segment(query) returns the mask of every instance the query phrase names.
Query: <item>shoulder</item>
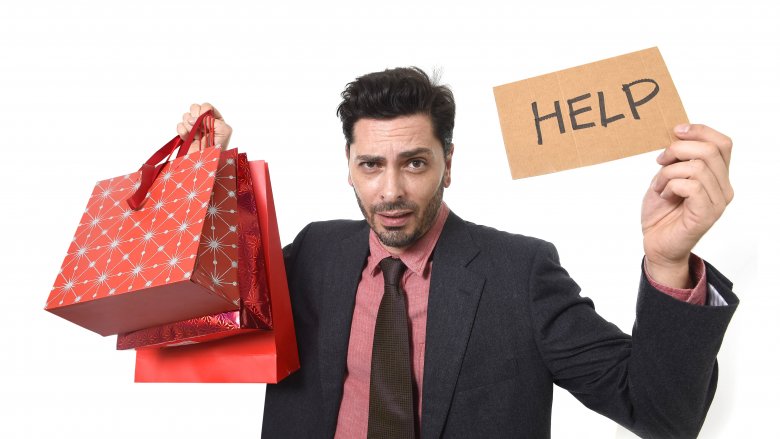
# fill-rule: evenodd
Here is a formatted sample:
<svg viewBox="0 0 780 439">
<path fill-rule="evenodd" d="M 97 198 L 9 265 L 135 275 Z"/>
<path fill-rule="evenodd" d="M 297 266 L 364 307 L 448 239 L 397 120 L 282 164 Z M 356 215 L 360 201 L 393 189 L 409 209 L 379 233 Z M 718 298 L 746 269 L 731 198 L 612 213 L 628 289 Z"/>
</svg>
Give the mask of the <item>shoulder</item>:
<svg viewBox="0 0 780 439">
<path fill-rule="evenodd" d="M 319 221 L 310 223 L 302 229 L 298 236 L 304 238 L 308 241 L 314 240 L 317 241 L 329 241 L 333 242 L 345 239 L 363 231 L 367 231 L 367 224 L 365 220 L 345 220 L 341 219 L 337 220 Z"/>
<path fill-rule="evenodd" d="M 499 283 L 503 278 L 506 285 L 525 284 L 537 266 L 553 267 L 559 265 L 556 251 L 552 244 L 542 239 L 515 233 L 511 233 L 460 219 L 452 213 L 447 221 L 434 253 L 434 266 L 439 262 L 446 265 L 453 264 L 465 264 L 472 271 L 483 274 L 487 278 Z"/>
<path fill-rule="evenodd" d="M 477 224 L 455 217 L 455 221 L 462 223 L 462 227 L 466 230 L 473 241 L 481 250 L 489 254 L 500 255 L 506 255 L 510 254 L 515 255 L 532 256 L 541 250 L 547 251 L 554 250 L 553 244 L 545 240 L 535 237 L 503 231 L 488 226 Z"/>
<path fill-rule="evenodd" d="M 362 235 L 368 236 L 368 226 L 365 220 L 329 220 L 310 223 L 301 230 L 292 243 L 284 248 L 285 257 L 292 257 L 298 253 L 303 249 L 316 249 L 319 251 L 331 248 L 336 244 L 348 239 L 358 237 Z"/>
</svg>

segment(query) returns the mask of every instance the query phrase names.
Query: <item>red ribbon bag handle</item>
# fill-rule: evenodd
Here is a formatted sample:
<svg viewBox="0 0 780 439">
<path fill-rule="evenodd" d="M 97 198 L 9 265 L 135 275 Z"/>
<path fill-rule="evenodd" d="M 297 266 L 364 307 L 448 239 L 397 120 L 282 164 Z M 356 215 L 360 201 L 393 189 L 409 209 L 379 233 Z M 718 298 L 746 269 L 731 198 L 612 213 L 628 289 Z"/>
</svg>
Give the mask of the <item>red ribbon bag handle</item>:
<svg viewBox="0 0 780 439">
<path fill-rule="evenodd" d="M 149 190 L 163 168 L 169 161 L 174 151 L 178 150 L 177 158 L 185 156 L 195 138 L 196 132 L 202 127 L 207 139 L 207 147 L 214 146 L 214 119 L 212 110 L 208 110 L 200 115 L 195 122 L 186 139 L 182 140 L 180 136 L 175 137 L 151 156 L 140 168 L 140 185 L 133 195 L 127 199 L 127 203 L 132 210 L 136 211 L 141 208 Z"/>
</svg>

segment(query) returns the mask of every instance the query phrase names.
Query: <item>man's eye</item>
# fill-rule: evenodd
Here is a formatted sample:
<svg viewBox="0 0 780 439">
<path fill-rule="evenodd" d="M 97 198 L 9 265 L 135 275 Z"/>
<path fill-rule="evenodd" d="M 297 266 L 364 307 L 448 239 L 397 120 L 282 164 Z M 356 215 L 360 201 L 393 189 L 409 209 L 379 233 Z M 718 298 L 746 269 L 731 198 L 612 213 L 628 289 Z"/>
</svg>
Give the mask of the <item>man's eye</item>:
<svg viewBox="0 0 780 439">
<path fill-rule="evenodd" d="M 409 162 L 409 166 L 414 169 L 420 169 L 424 167 L 426 163 L 425 162 L 425 161 L 418 159 L 414 159 L 416 160 L 412 160 Z"/>
<path fill-rule="evenodd" d="M 376 167 L 378 163 L 374 162 L 362 162 L 361 161 L 360 166 L 368 169 L 372 169 Z"/>
</svg>

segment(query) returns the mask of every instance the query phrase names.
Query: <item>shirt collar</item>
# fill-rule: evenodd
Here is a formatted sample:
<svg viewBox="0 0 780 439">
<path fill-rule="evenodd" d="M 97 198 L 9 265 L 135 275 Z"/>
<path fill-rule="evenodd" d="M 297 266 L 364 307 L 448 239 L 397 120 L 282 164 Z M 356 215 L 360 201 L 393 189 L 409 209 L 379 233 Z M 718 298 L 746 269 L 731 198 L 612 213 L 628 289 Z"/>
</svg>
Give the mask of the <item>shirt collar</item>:
<svg viewBox="0 0 780 439">
<path fill-rule="evenodd" d="M 429 260 L 444 226 L 449 213 L 449 209 L 446 203 L 442 202 L 440 209 L 430 229 L 410 247 L 403 251 L 399 257 L 407 268 L 419 276 L 423 277 Z M 370 231 L 369 242 L 370 254 L 367 262 L 369 270 L 374 275 L 379 268 L 379 262 L 384 258 L 392 256 L 382 245 L 373 229 Z"/>
</svg>

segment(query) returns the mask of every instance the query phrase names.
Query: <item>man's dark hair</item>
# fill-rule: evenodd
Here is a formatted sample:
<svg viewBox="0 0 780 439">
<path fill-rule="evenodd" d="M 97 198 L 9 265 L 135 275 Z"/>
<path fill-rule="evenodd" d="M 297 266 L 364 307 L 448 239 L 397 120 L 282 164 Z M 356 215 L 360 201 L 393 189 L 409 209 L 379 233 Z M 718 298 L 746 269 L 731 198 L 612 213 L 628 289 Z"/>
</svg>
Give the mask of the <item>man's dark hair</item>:
<svg viewBox="0 0 780 439">
<path fill-rule="evenodd" d="M 336 111 L 341 120 L 348 149 L 354 140 L 353 126 L 361 118 L 385 119 L 416 114 L 425 114 L 430 116 L 435 135 L 443 145 L 445 155 L 451 152 L 455 113 L 455 104 L 452 92 L 447 86 L 438 84 L 436 78 L 432 80 L 424 71 L 416 67 L 388 69 L 384 71 L 366 74 L 349 83 L 341 94 L 343 100 Z"/>
</svg>

